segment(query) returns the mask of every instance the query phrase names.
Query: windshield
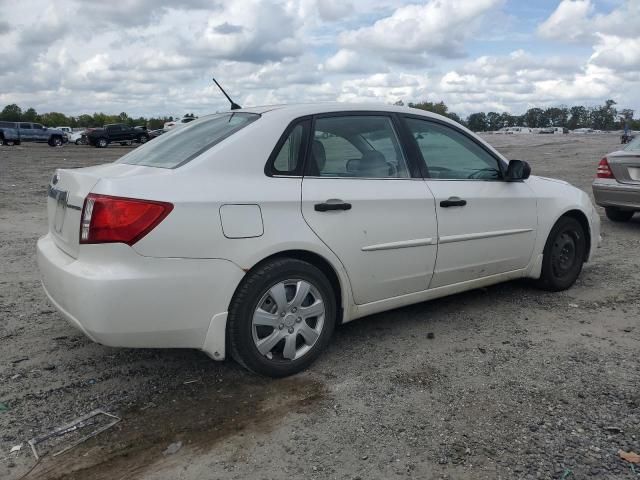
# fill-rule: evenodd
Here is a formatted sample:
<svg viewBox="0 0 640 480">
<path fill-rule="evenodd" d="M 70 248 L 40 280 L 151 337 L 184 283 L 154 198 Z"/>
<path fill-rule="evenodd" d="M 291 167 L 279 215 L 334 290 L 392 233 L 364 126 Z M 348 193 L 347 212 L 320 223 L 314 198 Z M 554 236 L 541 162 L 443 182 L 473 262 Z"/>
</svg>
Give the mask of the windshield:
<svg viewBox="0 0 640 480">
<path fill-rule="evenodd" d="M 623 150 L 628 151 L 640 151 L 640 136 L 636 136 L 633 140 L 624 147 L 623 146 Z"/>
<path fill-rule="evenodd" d="M 165 134 L 136 149 L 119 159 L 116 163 L 120 163 L 165 168 L 176 168 L 192 160 L 218 143 L 259 118 L 261 115 L 250 113 L 225 113 L 204 117 L 183 127 L 172 130 Z"/>
</svg>

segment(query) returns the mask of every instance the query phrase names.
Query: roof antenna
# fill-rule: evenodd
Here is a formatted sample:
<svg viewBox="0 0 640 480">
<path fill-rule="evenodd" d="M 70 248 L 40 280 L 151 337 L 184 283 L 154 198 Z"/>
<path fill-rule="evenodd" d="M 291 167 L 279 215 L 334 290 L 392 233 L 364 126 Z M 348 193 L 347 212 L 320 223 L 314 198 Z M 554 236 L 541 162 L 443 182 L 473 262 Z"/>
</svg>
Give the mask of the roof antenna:
<svg viewBox="0 0 640 480">
<path fill-rule="evenodd" d="M 213 81 L 218 87 L 222 92 L 226 98 L 227 98 L 231 105 L 230 109 L 233 110 L 237 110 L 242 108 L 242 107 L 234 102 L 216 80 L 215 78 L 212 78 Z"/>
</svg>

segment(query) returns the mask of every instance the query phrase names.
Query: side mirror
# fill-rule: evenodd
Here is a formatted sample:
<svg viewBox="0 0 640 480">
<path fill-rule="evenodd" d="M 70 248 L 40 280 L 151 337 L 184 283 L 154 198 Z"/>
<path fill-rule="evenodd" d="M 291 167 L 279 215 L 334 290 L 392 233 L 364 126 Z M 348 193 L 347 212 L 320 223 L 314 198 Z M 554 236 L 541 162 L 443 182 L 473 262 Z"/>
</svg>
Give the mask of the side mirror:
<svg viewBox="0 0 640 480">
<path fill-rule="evenodd" d="M 505 180 L 511 182 L 516 181 L 520 181 L 529 178 L 531 171 L 529 164 L 525 161 L 519 160 L 510 160 L 506 173 Z"/>
</svg>

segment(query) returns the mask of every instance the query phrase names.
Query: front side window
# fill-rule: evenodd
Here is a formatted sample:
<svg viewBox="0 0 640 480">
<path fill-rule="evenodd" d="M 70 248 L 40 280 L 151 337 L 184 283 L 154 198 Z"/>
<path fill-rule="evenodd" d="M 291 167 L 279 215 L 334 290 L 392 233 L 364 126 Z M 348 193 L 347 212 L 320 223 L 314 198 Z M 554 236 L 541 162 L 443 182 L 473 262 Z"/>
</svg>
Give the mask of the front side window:
<svg viewBox="0 0 640 480">
<path fill-rule="evenodd" d="M 240 112 L 224 113 L 203 117 L 179 129 L 173 129 L 159 137 L 135 149 L 117 161 L 119 163 L 165 168 L 176 168 L 192 160 L 223 140 L 237 132 L 259 118 L 259 114 Z"/>
<path fill-rule="evenodd" d="M 439 179 L 468 180 L 495 180 L 501 178 L 501 172 L 498 165 L 498 160 L 469 138 L 463 134 L 450 127 L 433 122 L 411 118 L 407 118 L 406 122 L 409 129 L 416 141 L 426 164 L 430 178 Z"/>
<path fill-rule="evenodd" d="M 21 123 L 20 126 L 21 129 L 32 129 L 32 128 L 31 124 L 27 123 Z"/>
<path fill-rule="evenodd" d="M 383 178 L 406 178 L 410 176 L 405 157 L 395 132 L 391 118 L 386 116 L 350 116 L 324 117 L 316 120 L 311 148 L 311 152 L 306 170 L 306 175 L 326 177 Z"/>
</svg>

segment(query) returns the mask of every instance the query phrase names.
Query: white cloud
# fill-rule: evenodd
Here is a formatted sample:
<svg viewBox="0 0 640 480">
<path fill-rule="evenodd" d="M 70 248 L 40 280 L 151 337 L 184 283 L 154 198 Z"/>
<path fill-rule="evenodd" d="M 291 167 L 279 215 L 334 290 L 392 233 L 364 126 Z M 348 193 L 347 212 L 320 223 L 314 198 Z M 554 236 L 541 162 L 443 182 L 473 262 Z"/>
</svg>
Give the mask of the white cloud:
<svg viewBox="0 0 640 480">
<path fill-rule="evenodd" d="M 425 55 L 437 55 L 445 57 L 458 57 L 464 54 L 464 42 L 473 32 L 481 17 L 502 3 L 502 0 L 432 0 L 424 4 L 412 4 L 397 8 L 392 15 L 377 21 L 372 25 L 343 33 L 340 38 L 340 43 L 347 48 L 378 52 L 390 61 L 397 60 L 399 54 L 402 63 L 407 63 L 407 56 L 415 56 L 421 64 Z"/>
<path fill-rule="evenodd" d="M 598 34 L 598 41 L 594 47 L 594 53 L 590 58 L 589 62 L 593 64 L 621 71 L 640 70 L 640 36 L 632 39 L 611 35 Z"/>
<path fill-rule="evenodd" d="M 572 42 L 594 41 L 598 34 L 606 34 L 632 38 L 637 38 L 639 34 L 638 30 L 640 23 L 640 0 L 627 0 L 622 4 L 608 13 L 597 13 L 592 0 L 562 0 L 556 9 L 538 28 L 538 34 L 544 38 Z"/>
</svg>

